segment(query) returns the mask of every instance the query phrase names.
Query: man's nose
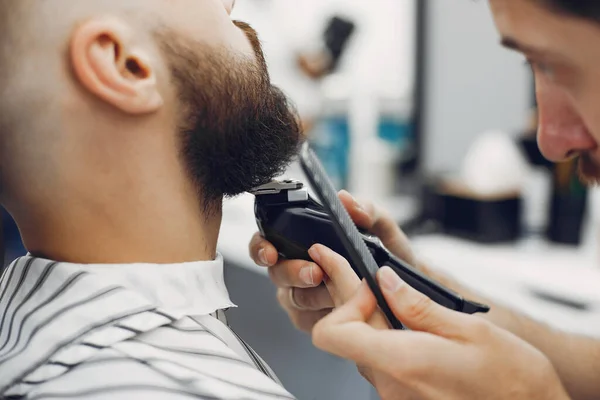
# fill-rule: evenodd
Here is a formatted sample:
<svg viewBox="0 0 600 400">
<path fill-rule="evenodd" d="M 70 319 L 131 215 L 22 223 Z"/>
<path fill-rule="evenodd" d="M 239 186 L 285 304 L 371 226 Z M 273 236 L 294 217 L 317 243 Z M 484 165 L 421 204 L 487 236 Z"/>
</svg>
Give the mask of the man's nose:
<svg viewBox="0 0 600 400">
<path fill-rule="evenodd" d="M 550 161 L 559 162 L 578 154 L 593 150 L 597 147 L 597 143 L 587 129 L 585 124 L 567 95 L 560 88 L 546 86 L 538 87 L 539 124 L 538 133 L 538 144 L 543 155 Z"/>
</svg>

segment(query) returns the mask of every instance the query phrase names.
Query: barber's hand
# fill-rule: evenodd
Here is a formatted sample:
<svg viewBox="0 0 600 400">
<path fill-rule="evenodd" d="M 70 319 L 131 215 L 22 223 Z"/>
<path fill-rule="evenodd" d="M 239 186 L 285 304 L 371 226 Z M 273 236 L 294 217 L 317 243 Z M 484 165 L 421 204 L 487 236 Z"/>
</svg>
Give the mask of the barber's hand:
<svg viewBox="0 0 600 400">
<path fill-rule="evenodd" d="M 315 323 L 330 312 L 335 305 L 326 287 L 322 284 L 324 277 L 323 271 L 317 264 L 299 260 L 279 260 L 277 250 L 257 232 L 250 243 L 250 254 L 252 258 L 258 265 L 269 267 L 269 275 L 278 288 L 278 300 L 289 315 L 291 320 L 298 329 L 310 332 Z M 349 193 L 342 191 L 339 195 L 340 199 L 356 224 L 360 227 L 379 237 L 382 242 L 392 253 L 410 264 L 416 264 L 407 238 L 392 218 L 382 210 L 369 203 L 359 204 Z"/>
<path fill-rule="evenodd" d="M 524 341 L 480 318 L 452 311 L 439 305 L 407 285 L 389 267 L 379 270 L 378 280 L 387 301 L 394 313 L 411 331 L 390 330 L 377 307 L 376 300 L 366 283 L 358 284 L 359 289 L 351 292 L 356 285 L 356 276 L 342 257 L 322 246 L 316 246 L 310 251 L 329 276 L 328 285 L 338 306 L 336 310 L 316 324 L 312 332 L 314 345 L 324 350 L 357 363 L 365 377 L 375 386 L 383 400 L 410 399 L 509 399 L 513 400 L 552 399 L 569 399 L 549 360 L 539 351 Z"/>
</svg>

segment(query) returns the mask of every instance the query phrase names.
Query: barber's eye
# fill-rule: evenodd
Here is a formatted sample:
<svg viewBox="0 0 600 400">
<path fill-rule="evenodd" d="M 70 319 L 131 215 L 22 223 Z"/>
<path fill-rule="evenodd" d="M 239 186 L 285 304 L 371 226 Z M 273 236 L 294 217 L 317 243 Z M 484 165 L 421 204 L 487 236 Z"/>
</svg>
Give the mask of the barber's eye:
<svg viewBox="0 0 600 400">
<path fill-rule="evenodd" d="M 555 71 L 553 67 L 543 62 L 534 61 L 527 58 L 526 63 L 531 67 L 535 73 L 539 73 L 543 74 L 546 78 L 550 79 L 554 79 L 555 77 Z"/>
<path fill-rule="evenodd" d="M 546 64 L 542 63 L 538 63 L 537 65 L 537 69 L 542 73 L 548 76 L 549 77 L 553 77 L 554 75 L 554 69 L 550 66 Z"/>
</svg>

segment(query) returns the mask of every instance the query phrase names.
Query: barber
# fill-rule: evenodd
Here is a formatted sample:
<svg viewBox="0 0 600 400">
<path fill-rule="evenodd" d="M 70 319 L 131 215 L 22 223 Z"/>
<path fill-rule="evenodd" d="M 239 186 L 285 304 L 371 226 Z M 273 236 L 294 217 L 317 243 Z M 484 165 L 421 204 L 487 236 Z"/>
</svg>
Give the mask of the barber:
<svg viewBox="0 0 600 400">
<path fill-rule="evenodd" d="M 257 234 L 250 243 L 250 253 L 257 264 L 269 267 L 269 275 L 278 288 L 278 299 L 297 328 L 311 333 L 316 347 L 356 362 L 361 372 L 375 387 L 383 399 L 600 399 L 600 341 L 569 334 L 539 323 L 481 297 L 419 262 L 411 251 L 408 241 L 396 224 L 384 211 L 368 203 L 361 204 L 343 191 L 340 198 L 357 225 L 378 236 L 390 251 L 435 279 L 465 296 L 492 305 L 491 312 L 485 315 L 465 315 L 441 307 L 407 285 L 387 268 L 380 269 L 378 279 L 390 308 L 411 331 L 390 331 L 382 315 L 377 310 L 376 301 L 366 285 L 360 282 L 345 259 L 319 244 L 309 250 L 314 263 L 297 260 L 278 260 L 277 250 Z M 535 74 L 539 112 L 538 144 L 546 157 L 556 163 L 578 155 L 583 179 L 592 183 L 600 180 L 600 29 L 600 2 L 581 0 L 489 0 L 504 45 L 524 54 Z"/>
</svg>

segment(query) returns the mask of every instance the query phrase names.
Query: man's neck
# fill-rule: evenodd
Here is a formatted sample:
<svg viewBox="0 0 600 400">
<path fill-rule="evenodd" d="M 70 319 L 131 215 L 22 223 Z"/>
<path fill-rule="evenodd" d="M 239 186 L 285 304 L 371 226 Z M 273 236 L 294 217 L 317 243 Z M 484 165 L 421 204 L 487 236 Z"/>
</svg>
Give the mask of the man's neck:
<svg viewBox="0 0 600 400">
<path fill-rule="evenodd" d="M 109 264 L 142 263 L 168 264 L 207 260 L 216 258 L 216 246 L 222 217 L 220 208 L 205 216 L 196 196 L 188 196 L 165 188 L 156 193 L 136 193 L 112 202 L 82 202 L 85 206 L 72 203 L 62 208 L 55 203 L 31 208 L 36 209 L 34 213 L 17 213 L 16 218 L 26 246 L 33 255 L 57 261 L 87 264 Z"/>
</svg>

